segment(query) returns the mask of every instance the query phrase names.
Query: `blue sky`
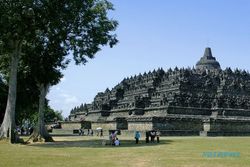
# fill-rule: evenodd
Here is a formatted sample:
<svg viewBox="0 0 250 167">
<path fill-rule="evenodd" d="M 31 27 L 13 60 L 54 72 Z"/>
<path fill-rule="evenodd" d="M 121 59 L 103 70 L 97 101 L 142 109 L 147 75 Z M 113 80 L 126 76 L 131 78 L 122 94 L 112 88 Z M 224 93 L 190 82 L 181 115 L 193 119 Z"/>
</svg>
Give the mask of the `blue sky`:
<svg viewBox="0 0 250 167">
<path fill-rule="evenodd" d="M 69 115 L 70 109 L 82 103 L 91 103 L 97 92 L 104 91 L 107 87 L 112 88 L 117 84 L 125 77 L 141 73 L 161 67 L 165 69 L 177 67 L 193 67 L 203 54 L 205 47 L 211 47 L 213 55 L 217 58 L 223 69 L 226 67 L 245 69 L 250 71 L 249 61 L 250 51 L 250 0 L 112 0 L 115 10 L 110 13 L 110 17 L 118 20 L 119 24 L 116 34 L 118 35 L 119 43 L 112 49 L 105 47 L 96 55 L 95 59 L 90 60 L 85 66 L 77 66 L 72 63 L 64 72 L 64 77 L 58 85 L 52 87 L 47 98 L 50 100 L 50 104 L 54 109 L 63 111 L 65 117 Z"/>
</svg>

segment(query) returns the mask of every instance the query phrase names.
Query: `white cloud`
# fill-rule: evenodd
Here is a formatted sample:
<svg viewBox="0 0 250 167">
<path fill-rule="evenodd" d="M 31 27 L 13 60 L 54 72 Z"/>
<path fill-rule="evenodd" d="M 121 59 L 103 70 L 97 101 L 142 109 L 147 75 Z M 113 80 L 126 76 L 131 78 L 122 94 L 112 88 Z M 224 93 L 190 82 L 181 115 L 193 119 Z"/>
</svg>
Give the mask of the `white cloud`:
<svg viewBox="0 0 250 167">
<path fill-rule="evenodd" d="M 49 102 L 49 104 L 53 109 L 61 111 L 60 110 L 64 111 L 63 112 L 63 116 L 66 117 L 68 116 L 71 109 L 79 105 L 81 101 L 80 100 L 77 96 L 71 94 L 62 89 L 58 86 L 53 89 L 52 90 L 48 96 Z"/>
<path fill-rule="evenodd" d="M 65 77 L 61 78 L 61 80 L 59 81 L 64 82 L 66 81 L 66 77 L 64 76 Z"/>
<path fill-rule="evenodd" d="M 70 105 L 79 103 L 79 101 L 77 97 L 73 95 L 67 94 L 63 93 L 65 94 L 61 94 L 62 99 L 63 97 L 63 102 L 66 104 L 70 104 Z"/>
</svg>

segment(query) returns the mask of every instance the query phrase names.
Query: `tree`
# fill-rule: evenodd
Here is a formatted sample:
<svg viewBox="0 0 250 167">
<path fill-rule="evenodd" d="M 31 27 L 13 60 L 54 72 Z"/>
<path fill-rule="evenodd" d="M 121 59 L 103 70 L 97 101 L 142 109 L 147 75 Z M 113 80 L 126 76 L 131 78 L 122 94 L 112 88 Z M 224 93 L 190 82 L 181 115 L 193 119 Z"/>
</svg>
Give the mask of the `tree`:
<svg viewBox="0 0 250 167">
<path fill-rule="evenodd" d="M 26 70 L 28 69 L 21 64 L 23 63 L 19 63 L 19 67 L 17 81 L 17 91 L 16 110 L 16 123 L 17 125 L 21 125 L 24 119 L 25 120 L 29 120 L 33 122 L 34 122 L 34 118 L 37 118 L 38 103 L 39 97 L 39 90 L 33 76 L 29 74 Z"/>
<path fill-rule="evenodd" d="M 40 91 L 39 108 L 38 134 L 42 137 L 44 137 L 44 106 L 46 95 L 50 86 L 59 82 L 62 75 L 60 70 L 67 67 L 68 61 L 64 59 L 71 51 L 76 64 L 85 64 L 87 61 L 86 57 L 93 58 L 95 53 L 99 51 L 101 47 L 108 44 L 111 47 L 117 43 L 116 35 L 111 33 L 115 30 L 118 24 L 117 22 L 108 18 L 106 13 L 110 10 L 114 10 L 112 4 L 105 0 L 76 0 L 72 1 L 62 0 L 61 1 L 53 0 L 48 1 L 46 0 L 18 0 L 16 1 L 8 1 L 1 3 L 0 24 L 5 26 L 0 26 L 0 42 L 2 50 L 2 55 L 6 54 L 8 58 L 11 57 L 9 80 L 9 92 L 4 121 L 0 130 L 0 137 L 15 139 L 14 133 L 15 122 L 16 84 L 17 69 L 20 58 L 27 66 L 34 76 Z M 21 57 L 22 48 L 23 52 Z"/>
<path fill-rule="evenodd" d="M 18 75 L 17 80 L 17 95 L 16 104 L 15 121 L 17 125 L 21 125 L 23 120 L 33 120 L 34 115 L 37 114 L 33 111 L 36 111 L 38 107 L 39 92 L 37 87 L 31 75 L 27 75 L 27 71 L 26 73 L 24 67 L 19 65 Z M 8 72 L 3 70 L 0 67 L 0 71 L 4 71 L 1 75 L 3 79 L 2 78 L 2 82 L 0 78 L 0 116 L 1 114 L 0 123 L 1 125 L 4 115 L 4 111 L 6 107 L 6 104 L 8 92 L 7 93 L 8 87 L 6 81 L 8 80 L 9 76 L 8 77 Z"/>
<path fill-rule="evenodd" d="M 7 103 L 3 122 L 0 128 L 0 138 L 8 138 L 12 143 L 16 141 L 17 137 L 15 131 L 15 118 L 16 96 L 17 74 L 18 63 L 22 50 L 22 46 L 24 41 L 29 39 L 32 34 L 32 25 L 33 21 L 32 18 L 34 13 L 31 7 L 27 7 L 32 4 L 32 1 L 26 1 L 16 0 L 14 1 L 1 1 L 0 6 L 0 31 L 1 57 L 6 54 L 9 61 L 10 71 L 9 69 L 8 96 Z"/>
<path fill-rule="evenodd" d="M 16 113 L 16 117 L 15 121 L 18 126 L 22 126 L 24 122 L 28 122 L 33 126 L 37 123 L 38 117 L 38 112 L 39 90 L 35 81 L 34 77 L 29 71 L 27 67 L 23 65 L 22 60 L 19 64 L 18 74 L 17 81 L 18 82 L 17 87 Z M 4 115 L 4 110 L 6 106 L 7 96 L 7 86 L 3 80 L 1 76 L 4 76 L 4 78 L 8 78 L 8 76 L 5 72 L 5 74 L 0 75 L 0 123 L 1 125 Z M 48 106 L 48 101 L 46 98 L 45 107 L 45 121 L 50 121 L 51 123 L 54 119 L 59 120 L 63 120 L 63 118 L 60 112 L 59 111 L 55 111 Z"/>
<path fill-rule="evenodd" d="M 19 63 L 18 75 L 17 76 L 17 95 L 16 104 L 15 121 L 17 125 L 21 125 L 23 120 L 33 120 L 36 114 L 35 111 L 37 111 L 38 107 L 39 91 L 37 86 L 34 80 L 34 77 L 27 72 L 25 66 L 20 65 L 23 63 Z M 2 71 L 2 75 L 4 82 L 3 80 L 2 85 L 0 81 L 0 111 L 3 115 L 4 117 L 4 110 L 6 107 L 7 96 L 8 92 L 7 93 L 8 88 L 6 84 L 6 80 L 7 81 L 9 77 L 8 75 L 8 71 L 5 71 L 3 67 L 2 69 L 0 66 L 0 71 Z M 2 123 L 2 119 L 0 119 L 0 124 Z M 3 61 L 1 58 L 1 62 Z"/>
<path fill-rule="evenodd" d="M 7 92 L 7 87 L 4 83 L 0 74 L 0 124 L 2 123 L 4 116 L 4 110 L 6 106 Z"/>
<path fill-rule="evenodd" d="M 62 111 L 57 111 L 53 110 L 50 106 L 46 105 L 44 115 L 46 122 L 52 122 L 63 121 Z"/>
<path fill-rule="evenodd" d="M 101 0 L 84 1 L 80 0 L 70 1 L 53 1 L 39 1 L 39 8 L 34 8 L 37 17 L 35 17 L 36 23 L 40 28 L 36 30 L 37 34 L 34 44 L 26 49 L 28 54 L 35 58 L 28 57 L 24 57 L 24 64 L 27 64 L 34 76 L 40 91 L 38 125 L 32 137 L 33 141 L 41 140 L 50 141 L 52 140 L 45 128 L 44 123 L 44 106 L 45 100 L 49 87 L 58 83 L 62 76 L 61 69 L 65 69 L 70 61 L 66 57 L 69 53 L 71 51 L 76 64 L 85 64 L 87 61 L 86 57 L 93 58 L 95 53 L 99 51 L 102 46 L 109 44 L 111 47 L 117 43 L 116 35 L 110 33 L 115 30 L 118 23 L 114 20 L 110 20 L 107 16 L 107 10 L 113 10 L 112 4 L 107 1 Z"/>
</svg>

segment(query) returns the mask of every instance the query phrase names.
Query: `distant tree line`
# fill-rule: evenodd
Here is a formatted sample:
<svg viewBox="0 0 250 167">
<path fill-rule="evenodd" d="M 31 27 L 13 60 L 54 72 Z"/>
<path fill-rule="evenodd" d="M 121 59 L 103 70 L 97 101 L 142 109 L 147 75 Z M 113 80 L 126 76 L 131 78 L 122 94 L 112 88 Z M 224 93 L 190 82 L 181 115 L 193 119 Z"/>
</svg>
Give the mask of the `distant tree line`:
<svg viewBox="0 0 250 167">
<path fill-rule="evenodd" d="M 79 105 L 81 106 L 77 106 L 72 109 L 71 109 L 70 113 L 73 114 L 77 113 L 82 112 L 88 113 L 88 108 L 86 103 L 84 104 Z"/>
</svg>

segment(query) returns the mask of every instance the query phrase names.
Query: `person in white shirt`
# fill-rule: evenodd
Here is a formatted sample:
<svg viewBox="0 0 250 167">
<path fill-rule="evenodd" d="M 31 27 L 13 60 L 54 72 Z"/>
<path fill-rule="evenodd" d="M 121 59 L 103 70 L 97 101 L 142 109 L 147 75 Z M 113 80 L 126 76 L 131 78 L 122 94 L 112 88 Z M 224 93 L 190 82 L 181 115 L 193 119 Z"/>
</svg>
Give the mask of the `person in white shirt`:
<svg viewBox="0 0 250 167">
<path fill-rule="evenodd" d="M 115 143 L 114 141 L 115 146 L 119 146 L 120 144 L 120 142 L 118 138 L 116 138 Z"/>
</svg>

